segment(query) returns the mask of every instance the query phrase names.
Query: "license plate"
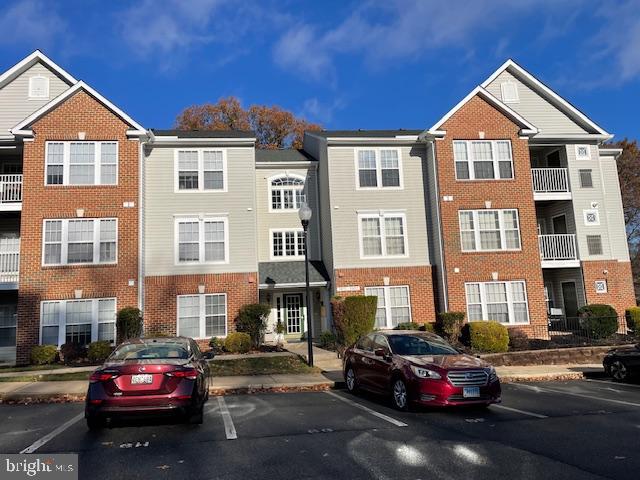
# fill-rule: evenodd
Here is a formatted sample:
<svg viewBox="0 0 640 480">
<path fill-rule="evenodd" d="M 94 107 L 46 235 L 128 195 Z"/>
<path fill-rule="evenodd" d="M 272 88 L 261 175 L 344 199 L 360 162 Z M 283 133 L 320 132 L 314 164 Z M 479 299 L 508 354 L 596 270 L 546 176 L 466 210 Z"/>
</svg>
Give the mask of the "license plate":
<svg viewBox="0 0 640 480">
<path fill-rule="evenodd" d="M 476 398 L 480 396 L 480 391 L 479 387 L 463 387 L 463 397 L 466 398 Z"/>
<path fill-rule="evenodd" d="M 132 385 L 143 384 L 151 384 L 153 381 L 153 375 L 151 374 L 135 374 L 137 375 L 132 375 L 131 379 L 131 383 Z"/>
</svg>

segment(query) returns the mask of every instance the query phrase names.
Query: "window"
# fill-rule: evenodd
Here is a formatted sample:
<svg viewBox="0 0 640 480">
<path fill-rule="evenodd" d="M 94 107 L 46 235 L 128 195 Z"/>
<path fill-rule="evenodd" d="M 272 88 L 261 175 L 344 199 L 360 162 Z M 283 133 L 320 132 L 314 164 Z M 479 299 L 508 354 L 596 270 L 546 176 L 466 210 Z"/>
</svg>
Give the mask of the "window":
<svg viewBox="0 0 640 480">
<path fill-rule="evenodd" d="M 372 257 L 399 257 L 408 255 L 406 231 L 406 219 L 404 214 L 400 214 L 384 213 L 385 214 L 362 214 L 358 217 L 360 225 L 360 242 L 361 258 Z"/>
<path fill-rule="evenodd" d="M 67 142 L 46 142 L 46 154 L 45 185 L 117 185 L 118 167 L 118 143 L 113 141 L 105 142 L 77 141 Z"/>
<path fill-rule="evenodd" d="M 370 149 L 356 149 L 357 188 L 366 188 L 402 188 L 401 150 L 397 149 L 379 148 L 374 148 Z"/>
<path fill-rule="evenodd" d="M 457 180 L 506 179 L 513 179 L 513 168 L 511 148 L 511 144 L 509 140 L 496 140 L 488 141 L 480 140 L 466 141 L 458 140 L 453 142 L 453 146 Z"/>
<path fill-rule="evenodd" d="M 176 220 L 176 263 L 228 263 L 228 223 L 226 218 L 185 218 Z"/>
<path fill-rule="evenodd" d="M 596 293 L 600 294 L 604 294 L 608 292 L 607 280 L 596 280 L 595 283 L 595 289 Z"/>
<path fill-rule="evenodd" d="M 67 219 L 45 220 L 43 228 L 43 265 L 88 264 L 117 263 L 117 219 L 113 218 L 99 219 L 82 219 Z"/>
<path fill-rule="evenodd" d="M 44 76 L 34 76 L 29 78 L 29 98 L 49 98 L 49 79 Z"/>
<path fill-rule="evenodd" d="M 291 230 L 271 230 L 272 244 L 272 259 L 287 258 L 287 259 L 296 258 L 304 258 L 305 250 L 305 240 L 304 231 L 301 229 L 295 229 Z"/>
<path fill-rule="evenodd" d="M 590 151 L 590 146 L 588 145 L 575 145 L 575 151 L 576 159 L 579 160 L 590 160 L 591 156 Z"/>
<path fill-rule="evenodd" d="M 586 240 L 587 238 L 587 246 L 589 255 L 603 255 L 601 235 L 587 235 Z"/>
<path fill-rule="evenodd" d="M 588 226 L 596 226 L 600 225 L 599 217 L 599 213 L 597 209 L 589 209 L 587 210 L 583 210 L 584 224 Z"/>
<path fill-rule="evenodd" d="M 367 287 L 364 289 L 367 296 L 377 296 L 378 300 L 375 323 L 375 328 L 395 328 L 399 323 L 411 322 L 411 314 L 409 286 L 380 286 L 378 287 Z"/>
<path fill-rule="evenodd" d="M 175 191 L 226 191 L 226 151 L 219 149 L 185 149 L 175 151 Z"/>
<path fill-rule="evenodd" d="M 462 251 L 518 250 L 521 248 L 519 227 L 518 210 L 465 210 L 459 212 L 459 220 Z"/>
<path fill-rule="evenodd" d="M 590 169 L 581 169 L 579 170 L 579 174 L 580 184 L 581 188 L 593 188 L 592 174 L 592 170 Z"/>
<path fill-rule="evenodd" d="M 525 281 L 514 281 L 510 282 L 465 283 L 467 310 L 468 321 L 492 320 L 507 324 L 517 324 L 528 323 L 528 308 Z"/>
<path fill-rule="evenodd" d="M 518 93 L 517 84 L 510 81 L 500 83 L 502 100 L 505 103 L 519 103 L 519 97 Z"/>
<path fill-rule="evenodd" d="M 271 210 L 297 210 L 306 202 L 305 191 L 305 181 L 304 177 L 295 175 L 285 175 L 270 179 L 270 188 Z"/>
<path fill-rule="evenodd" d="M 17 305 L 15 304 L 0 304 L 0 347 L 14 347 L 16 344 L 16 311 Z"/>
<path fill-rule="evenodd" d="M 202 294 L 198 295 L 183 295 L 177 297 L 177 335 L 186 337 L 195 338 L 223 337 L 227 335 L 227 303 L 226 294 Z"/>
<path fill-rule="evenodd" d="M 45 301 L 41 303 L 41 315 L 40 320 L 41 326 L 40 343 L 59 346 L 65 343 L 78 343 L 83 345 L 100 340 L 107 341 L 114 345 L 116 334 L 116 298 L 102 298 L 100 299 L 66 300 L 54 301 Z"/>
</svg>

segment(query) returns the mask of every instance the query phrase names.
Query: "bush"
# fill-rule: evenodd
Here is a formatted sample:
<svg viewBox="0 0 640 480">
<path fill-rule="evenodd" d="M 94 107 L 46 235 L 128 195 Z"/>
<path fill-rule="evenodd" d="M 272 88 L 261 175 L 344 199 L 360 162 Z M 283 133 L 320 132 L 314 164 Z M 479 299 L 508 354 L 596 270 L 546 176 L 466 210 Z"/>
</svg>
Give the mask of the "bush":
<svg viewBox="0 0 640 480">
<path fill-rule="evenodd" d="M 443 312 L 438 314 L 437 319 L 437 325 L 439 333 L 441 334 L 446 341 L 453 345 L 459 344 L 459 341 L 465 317 L 465 312 Z"/>
<path fill-rule="evenodd" d="M 238 353 L 243 354 L 249 352 L 252 344 L 250 335 L 246 333 L 242 332 L 235 332 L 228 335 L 225 340 L 224 346 L 227 351 L 231 353 Z"/>
<path fill-rule="evenodd" d="M 266 327 L 266 319 L 271 311 L 271 306 L 267 304 L 249 304 L 242 307 L 241 306 L 236 323 L 236 330 L 239 332 L 243 332 L 249 335 L 254 348 L 259 348 L 263 340 Z"/>
<path fill-rule="evenodd" d="M 435 332 L 434 325 L 431 323 L 420 324 L 415 322 L 405 322 L 397 325 L 393 330 L 408 330 L 427 331 L 433 333 Z"/>
<path fill-rule="evenodd" d="M 38 345 L 31 348 L 31 364 L 42 365 L 51 364 L 55 362 L 57 357 L 57 347 L 53 345 Z"/>
<path fill-rule="evenodd" d="M 118 312 L 116 322 L 116 328 L 118 343 L 120 343 L 128 339 L 135 338 L 139 338 L 142 334 L 142 328 L 143 322 L 141 313 L 139 309 L 134 307 L 125 307 Z"/>
<path fill-rule="evenodd" d="M 509 343 L 510 349 L 519 351 L 526 350 L 530 349 L 530 340 L 526 334 L 522 330 L 516 329 L 509 329 Z"/>
<path fill-rule="evenodd" d="M 86 357 L 86 348 L 78 343 L 64 343 L 60 348 L 60 352 L 62 359 L 65 364 L 69 364 Z"/>
<path fill-rule="evenodd" d="M 618 324 L 617 313 L 615 309 L 609 305 L 603 304 L 592 304 L 581 307 L 578 311 L 580 329 L 588 337 L 594 339 L 603 339 L 612 336 L 618 329 Z"/>
<path fill-rule="evenodd" d="M 633 331 L 634 333 L 639 334 L 640 332 L 640 307 L 633 307 L 626 310 L 626 321 L 628 329 Z"/>
<path fill-rule="evenodd" d="M 338 344 L 342 347 L 347 347 L 355 343 L 359 337 L 372 331 L 375 324 L 375 316 L 377 308 L 377 297 L 373 296 L 349 296 L 344 299 L 334 298 L 331 303 L 332 307 L 333 319 L 337 335 Z"/>
<path fill-rule="evenodd" d="M 90 362 L 103 362 L 111 353 L 113 349 L 108 341 L 97 341 L 89 344 L 87 350 L 87 356 Z"/>
<path fill-rule="evenodd" d="M 215 354 L 219 354 L 223 352 L 224 350 L 224 346 L 225 342 L 224 340 L 217 337 L 212 337 L 209 342 L 209 345 Z"/>
<path fill-rule="evenodd" d="M 467 323 L 463 330 L 464 338 L 468 340 L 469 346 L 475 351 L 487 353 L 499 353 L 508 351 L 509 339 L 509 333 L 507 327 L 495 321 L 476 321 Z"/>
<path fill-rule="evenodd" d="M 329 331 L 325 331 L 320 334 L 318 341 L 318 347 L 329 350 L 336 350 L 337 344 L 337 340 L 336 336 L 333 332 Z"/>
</svg>

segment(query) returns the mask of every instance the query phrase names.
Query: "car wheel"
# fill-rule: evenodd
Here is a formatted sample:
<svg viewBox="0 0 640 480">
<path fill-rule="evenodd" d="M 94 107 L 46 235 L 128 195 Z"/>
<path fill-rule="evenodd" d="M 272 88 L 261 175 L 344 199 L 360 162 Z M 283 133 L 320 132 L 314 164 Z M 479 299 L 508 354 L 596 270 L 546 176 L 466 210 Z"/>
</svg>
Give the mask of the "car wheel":
<svg viewBox="0 0 640 480">
<path fill-rule="evenodd" d="M 347 388 L 349 392 L 353 393 L 357 392 L 358 388 L 358 385 L 355 372 L 351 366 L 349 366 L 345 375 L 345 380 Z"/>
<path fill-rule="evenodd" d="M 105 425 L 103 419 L 93 415 L 86 417 L 86 421 L 87 427 L 89 430 L 94 431 L 102 429 Z"/>
<path fill-rule="evenodd" d="M 628 369 L 624 363 L 620 360 L 616 360 L 609 366 L 609 371 L 614 380 L 619 381 L 624 381 L 628 379 L 629 373 Z"/>
<path fill-rule="evenodd" d="M 394 407 L 399 410 L 403 411 L 407 411 L 409 407 L 409 400 L 408 391 L 405 383 L 402 378 L 397 378 L 393 381 L 392 388 L 392 399 Z"/>
</svg>

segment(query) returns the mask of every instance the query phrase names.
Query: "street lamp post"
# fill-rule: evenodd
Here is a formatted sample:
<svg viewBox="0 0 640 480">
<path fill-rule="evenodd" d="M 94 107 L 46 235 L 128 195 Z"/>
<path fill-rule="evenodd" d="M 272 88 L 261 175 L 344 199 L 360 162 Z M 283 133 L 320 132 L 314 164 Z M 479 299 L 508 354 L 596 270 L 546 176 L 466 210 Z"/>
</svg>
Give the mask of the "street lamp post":
<svg viewBox="0 0 640 480">
<path fill-rule="evenodd" d="M 307 331 L 308 353 L 308 365 L 313 367 L 313 347 L 312 340 L 313 334 L 312 317 L 310 305 L 311 294 L 310 290 L 309 271 L 308 248 L 309 244 L 308 231 L 309 222 L 312 215 L 312 209 L 304 202 L 298 212 L 304 232 L 305 246 L 305 279 L 306 291 Z"/>
</svg>

